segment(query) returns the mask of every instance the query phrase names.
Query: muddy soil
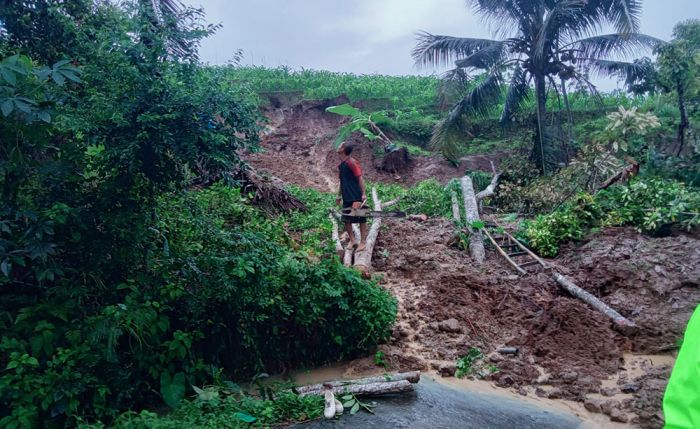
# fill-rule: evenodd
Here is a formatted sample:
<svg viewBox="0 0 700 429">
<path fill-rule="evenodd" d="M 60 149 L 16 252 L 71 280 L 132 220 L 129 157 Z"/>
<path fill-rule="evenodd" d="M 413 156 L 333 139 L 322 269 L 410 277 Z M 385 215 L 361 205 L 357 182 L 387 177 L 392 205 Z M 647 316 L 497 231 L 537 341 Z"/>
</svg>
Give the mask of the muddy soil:
<svg viewBox="0 0 700 429">
<path fill-rule="evenodd" d="M 346 98 L 340 97 L 336 99 L 320 101 L 306 101 L 296 104 L 265 108 L 263 112 L 269 121 L 261 142 L 263 152 L 245 154 L 244 159 L 259 171 L 270 173 L 289 183 L 304 187 L 311 187 L 324 192 L 336 191 L 338 186 L 337 171 L 338 157 L 333 148 L 333 144 L 338 130 L 348 119 L 341 116 L 325 112 L 326 107 L 349 102 Z M 455 177 L 460 177 L 467 171 L 476 170 L 491 171 L 491 160 L 498 162 L 506 153 L 499 153 L 487 156 L 473 156 L 464 158 L 457 167 L 440 157 L 412 156 L 407 168 L 399 174 L 389 174 L 380 170 L 383 153 L 383 149 L 360 136 L 353 136 L 347 141 L 354 146 L 353 157 L 359 160 L 363 168 L 365 180 L 386 183 L 398 183 L 409 186 L 430 178 L 434 178 L 444 183 Z"/>
<path fill-rule="evenodd" d="M 381 347 L 389 370 L 430 369 L 449 377 L 455 374 L 455 361 L 476 347 L 486 355 L 476 366 L 476 375 L 522 395 L 579 401 L 590 411 L 607 414 L 613 420 L 637 427 L 654 428 L 662 427 L 661 400 L 670 373 L 675 349 L 695 306 L 700 302 L 700 236 L 677 233 L 669 237 L 648 237 L 626 228 L 604 230 L 581 243 L 564 245 L 557 259 L 549 261 L 556 269 L 636 323 L 639 329 L 631 333 L 617 332 L 607 318 L 561 290 L 547 272 L 518 276 L 491 248 L 485 265 L 475 267 L 467 253 L 454 246 L 452 221 L 432 218 L 425 222 L 386 220 L 375 248 L 373 267 L 383 286 L 392 291 L 399 303 L 399 315 L 390 343 Z M 261 144 L 266 152 L 246 155 L 249 163 L 292 184 L 327 191 L 337 190 L 337 160 L 331 144 L 344 118 L 324 112 L 326 106 L 345 102 L 341 99 L 324 102 L 306 102 L 265 111 L 271 122 Z M 489 157 L 470 157 L 457 168 L 436 157 L 415 158 L 408 171 L 398 177 L 378 170 L 370 144 L 356 140 L 354 156 L 362 162 L 367 180 L 411 184 L 432 177 L 444 182 L 472 169 L 490 170 Z M 372 357 L 353 361 L 350 372 L 363 373 L 377 369 Z M 516 355 L 503 355 L 493 352 L 500 346 L 518 347 Z"/>
</svg>

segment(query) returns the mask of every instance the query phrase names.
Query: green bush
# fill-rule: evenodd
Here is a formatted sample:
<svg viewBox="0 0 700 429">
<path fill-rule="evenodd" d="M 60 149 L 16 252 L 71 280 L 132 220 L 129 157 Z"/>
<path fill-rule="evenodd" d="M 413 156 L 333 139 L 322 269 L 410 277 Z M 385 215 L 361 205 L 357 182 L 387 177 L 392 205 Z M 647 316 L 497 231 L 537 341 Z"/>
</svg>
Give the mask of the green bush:
<svg viewBox="0 0 700 429">
<path fill-rule="evenodd" d="M 571 240 L 580 240 L 593 228 L 603 226 L 632 226 L 643 232 L 653 234 L 668 232 L 671 226 L 676 225 L 689 229 L 700 225 L 700 191 L 687 189 L 683 183 L 655 178 L 640 178 L 632 180 L 628 185 L 618 185 L 598 193 L 593 197 L 587 194 L 580 194 L 550 214 L 538 216 L 524 225 L 526 242 L 536 251 L 546 257 L 554 257 L 558 252 L 560 243 Z"/>
</svg>

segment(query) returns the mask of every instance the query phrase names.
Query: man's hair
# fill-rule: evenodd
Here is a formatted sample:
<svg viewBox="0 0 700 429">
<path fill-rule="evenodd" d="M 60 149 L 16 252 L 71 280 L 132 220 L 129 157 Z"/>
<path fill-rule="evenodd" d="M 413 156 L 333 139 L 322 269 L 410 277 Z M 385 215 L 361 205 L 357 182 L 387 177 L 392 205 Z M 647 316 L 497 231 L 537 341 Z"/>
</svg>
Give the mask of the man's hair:
<svg viewBox="0 0 700 429">
<path fill-rule="evenodd" d="M 351 154 L 353 150 L 353 146 L 352 146 L 348 144 L 344 144 L 342 148 L 343 151 L 345 155 L 349 155 Z"/>
</svg>

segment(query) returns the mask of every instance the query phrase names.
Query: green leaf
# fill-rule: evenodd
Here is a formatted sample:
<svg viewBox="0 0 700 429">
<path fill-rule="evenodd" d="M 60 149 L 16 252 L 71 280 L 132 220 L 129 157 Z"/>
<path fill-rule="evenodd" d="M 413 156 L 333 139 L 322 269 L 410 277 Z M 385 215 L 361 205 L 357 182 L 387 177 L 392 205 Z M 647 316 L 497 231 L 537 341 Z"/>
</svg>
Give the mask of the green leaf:
<svg viewBox="0 0 700 429">
<path fill-rule="evenodd" d="M 3 115 L 6 117 L 10 115 L 14 109 L 14 105 L 12 101 L 12 100 L 9 99 L 5 101 L 0 105 L 0 111 L 1 109 Z"/>
<path fill-rule="evenodd" d="M 63 86 L 65 83 L 65 79 L 63 75 L 58 71 L 53 71 L 51 74 L 51 76 L 55 83 L 59 85 L 59 86 Z"/>
<path fill-rule="evenodd" d="M 16 99 L 15 98 L 14 103 L 14 104 L 17 109 L 22 111 L 26 113 L 30 113 L 31 111 L 31 105 L 23 101 Z"/>
<path fill-rule="evenodd" d="M 359 403 L 355 403 L 352 407 L 350 411 L 351 415 L 352 415 L 356 414 L 359 410 L 360 406 Z"/>
<path fill-rule="evenodd" d="M 257 418 L 247 413 L 243 412 L 238 412 L 234 413 L 234 416 L 240 420 L 246 423 L 251 423 L 256 422 Z"/>
<path fill-rule="evenodd" d="M 355 405 L 356 401 L 355 399 L 352 399 L 348 400 L 342 404 L 344 408 L 349 408 Z"/>
<path fill-rule="evenodd" d="M 12 72 L 9 68 L 4 66 L 0 66 L 0 73 L 5 81 L 12 86 L 16 86 L 16 78 L 15 73 Z"/>
<path fill-rule="evenodd" d="M 344 116 L 355 116 L 359 114 L 360 110 L 346 103 L 346 104 L 335 106 L 331 106 L 325 109 L 328 112 L 333 113 Z"/>
<path fill-rule="evenodd" d="M 342 395 L 341 399 L 346 401 L 354 398 L 353 397 L 351 394 L 347 394 L 343 396 Z"/>
<path fill-rule="evenodd" d="M 391 123 L 391 120 L 385 114 L 378 112 L 380 113 L 374 113 L 370 115 L 370 120 L 371 120 L 376 124 L 378 125 Z"/>
<path fill-rule="evenodd" d="M 0 270 L 5 276 L 9 277 L 10 272 L 11 270 L 11 266 L 6 259 L 1 263 L 0 264 Z"/>
<path fill-rule="evenodd" d="M 360 128 L 360 130 L 365 137 L 370 140 L 375 140 L 379 137 L 377 136 L 369 130 L 365 128 Z"/>
<path fill-rule="evenodd" d="M 161 383 L 161 393 L 166 404 L 172 408 L 177 408 L 185 395 L 185 375 L 181 372 L 176 373 L 172 378 L 168 370 L 161 373 L 160 381 Z"/>
<path fill-rule="evenodd" d="M 54 70 L 58 69 L 67 64 L 70 63 L 70 60 L 66 59 L 67 60 L 62 60 L 55 63 L 54 63 L 52 67 Z"/>
<path fill-rule="evenodd" d="M 50 114 L 46 111 L 40 111 L 38 114 L 39 119 L 47 123 L 51 123 L 51 118 Z"/>
</svg>

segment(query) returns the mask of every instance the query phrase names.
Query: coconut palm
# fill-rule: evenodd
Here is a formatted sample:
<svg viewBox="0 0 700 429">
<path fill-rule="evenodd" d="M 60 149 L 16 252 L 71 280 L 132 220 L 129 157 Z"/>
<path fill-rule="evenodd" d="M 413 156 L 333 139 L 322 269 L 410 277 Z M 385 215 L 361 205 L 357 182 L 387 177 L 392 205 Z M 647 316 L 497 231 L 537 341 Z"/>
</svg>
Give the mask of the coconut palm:
<svg viewBox="0 0 700 429">
<path fill-rule="evenodd" d="M 501 40 L 455 37 L 421 33 L 412 54 L 418 66 L 444 66 L 454 62 L 455 68 L 444 75 L 447 80 L 464 81 L 465 75 L 470 77 L 471 87 L 435 128 L 431 142 L 434 148 L 442 150 L 449 158 L 454 158 L 454 136 L 458 131 L 457 124 L 463 115 L 485 115 L 491 112 L 495 104 L 505 98 L 500 120 L 506 124 L 531 95 L 530 85 L 534 83 L 537 115 L 537 137 L 533 154 L 543 172 L 545 168 L 545 137 L 543 131 L 543 121 L 546 107 L 547 85 L 563 94 L 567 107 L 566 84 L 571 80 L 579 82 L 596 94 L 595 86 L 588 79 L 588 70 L 609 75 L 634 72 L 637 65 L 615 59 L 631 56 L 641 49 L 649 49 L 662 41 L 638 33 L 641 0 L 467 0 L 467 4 L 472 6 L 488 23 L 500 29 L 497 33 L 507 36 Z M 614 28 L 613 34 L 597 34 L 605 25 Z M 483 73 L 475 78 L 475 72 Z"/>
</svg>

